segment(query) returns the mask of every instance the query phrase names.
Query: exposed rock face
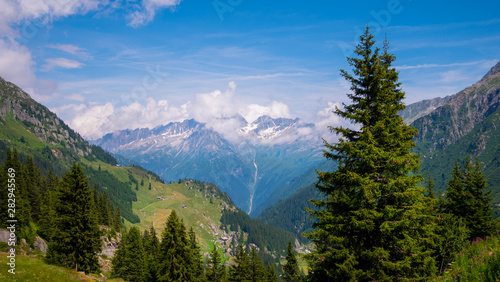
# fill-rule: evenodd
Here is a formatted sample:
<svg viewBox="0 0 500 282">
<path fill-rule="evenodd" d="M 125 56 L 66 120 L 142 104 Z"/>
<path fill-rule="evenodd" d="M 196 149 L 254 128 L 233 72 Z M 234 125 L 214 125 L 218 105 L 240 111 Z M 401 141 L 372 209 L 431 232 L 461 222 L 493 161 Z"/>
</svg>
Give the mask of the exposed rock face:
<svg viewBox="0 0 500 282">
<path fill-rule="evenodd" d="M 119 243 L 121 240 L 121 235 L 120 233 L 116 233 L 115 237 L 108 238 L 108 236 L 101 236 L 102 246 L 102 251 L 97 255 L 106 255 L 108 259 L 112 259 L 113 258 L 115 253 L 118 248 Z M 99 226 L 100 230 L 106 234 L 108 234 L 111 230 L 109 227 L 105 226 Z"/>
<path fill-rule="evenodd" d="M 46 253 L 48 249 L 48 246 L 46 242 L 41 238 L 37 236 L 35 236 L 34 241 L 34 246 L 43 253 Z"/>
<path fill-rule="evenodd" d="M 10 117 L 23 123 L 27 130 L 43 141 L 53 145 L 61 145 L 80 156 L 84 156 L 91 153 L 91 146 L 80 135 L 76 133 L 70 128 L 66 124 L 47 108 L 33 100 L 28 94 L 15 85 L 0 78 L 0 124 L 8 117 Z"/>
<path fill-rule="evenodd" d="M 0 242 L 3 242 L 7 243 L 10 241 L 8 241 L 10 237 L 10 231 L 6 229 L 0 229 Z"/>
<path fill-rule="evenodd" d="M 415 139 L 416 142 L 427 143 L 428 147 L 427 150 L 445 149 L 448 146 L 455 143 L 462 137 L 470 132 L 481 122 L 500 109 L 500 61 L 477 83 L 450 97 L 447 97 L 445 103 L 441 103 L 436 100 L 434 103 L 439 106 L 428 114 L 414 121 L 412 125 L 418 129 L 420 133 Z M 411 109 L 413 105 L 408 106 Z"/>
</svg>

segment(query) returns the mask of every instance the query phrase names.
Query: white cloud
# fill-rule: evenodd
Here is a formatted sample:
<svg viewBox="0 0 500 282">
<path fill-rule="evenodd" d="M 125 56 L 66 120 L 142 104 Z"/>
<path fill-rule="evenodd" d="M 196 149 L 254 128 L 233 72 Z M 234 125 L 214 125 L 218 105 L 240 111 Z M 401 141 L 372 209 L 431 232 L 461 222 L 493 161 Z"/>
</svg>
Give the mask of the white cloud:
<svg viewBox="0 0 500 282">
<path fill-rule="evenodd" d="M 113 105 L 110 103 L 106 103 L 105 105 L 87 106 L 80 105 L 72 107 L 73 110 L 80 110 L 82 113 L 77 114 L 75 118 L 69 122 L 69 126 L 79 132 L 82 136 L 90 138 L 94 138 L 102 136 L 105 132 L 101 129 L 104 125 L 108 124 L 108 119 L 114 112 Z"/>
<path fill-rule="evenodd" d="M 181 0 L 143 0 L 141 4 L 142 4 L 139 10 L 134 11 L 129 17 L 129 26 L 136 27 L 140 26 L 145 25 L 152 21 L 156 15 L 157 11 L 168 8 L 172 9 L 176 7 L 176 6 L 180 4 Z"/>
<path fill-rule="evenodd" d="M 244 103 L 242 97 L 235 95 L 236 86 L 235 82 L 230 82 L 226 91 L 217 90 L 209 93 L 198 94 L 195 99 L 179 107 L 172 105 L 168 100 L 156 100 L 150 97 L 145 99 L 145 103 L 135 102 L 117 109 L 110 103 L 103 105 L 90 104 L 72 105 L 68 107 L 63 107 L 52 109 L 65 120 L 69 120 L 68 124 L 87 138 L 97 139 L 107 133 L 126 129 L 151 128 L 173 122 L 192 118 L 221 134 L 230 141 L 235 142 L 241 141 L 241 137 L 237 131 L 242 125 L 238 114 L 245 114 L 244 118 L 249 118 L 251 122 L 261 115 L 268 115 L 274 118 L 283 117 L 290 117 L 290 111 L 287 105 L 281 102 L 273 101 L 267 106 L 253 104 L 249 105 Z M 64 98 L 80 101 L 84 98 L 79 94 L 74 94 Z"/>
<path fill-rule="evenodd" d="M 45 59 L 46 64 L 43 67 L 44 70 L 47 71 L 51 70 L 56 67 L 64 68 L 68 69 L 81 68 L 84 64 L 75 60 L 72 60 L 64 58 L 47 58 L 49 59 Z"/>
<path fill-rule="evenodd" d="M 105 134 L 116 131 L 128 129 L 144 128 L 146 127 L 151 128 L 171 122 L 184 120 L 187 116 L 178 108 L 171 105 L 168 101 L 164 100 L 156 101 L 152 98 L 147 98 L 145 105 L 135 102 L 116 110 L 110 102 L 103 105 L 87 104 L 83 104 L 77 105 L 73 104 L 66 106 L 53 109 L 59 116 L 66 117 L 70 120 L 68 124 L 82 135 L 87 138 L 95 139 L 101 137 Z"/>
<path fill-rule="evenodd" d="M 70 44 L 58 44 L 54 45 L 48 45 L 47 47 L 49 48 L 58 50 L 74 55 L 84 59 L 86 59 L 90 58 L 90 56 L 86 49 Z"/>
<path fill-rule="evenodd" d="M 25 36 L 23 29 L 19 31 L 14 31 L 11 27 L 11 25 L 21 23 L 24 19 L 29 22 L 24 23 L 24 27 L 31 25 L 37 25 L 50 23 L 53 19 L 67 16 L 75 14 L 84 14 L 91 10 L 95 10 L 101 5 L 107 3 L 107 1 L 91 0 L 40 0 L 36 1 L 28 0 L 19 0 L 15 1 L 9 0 L 0 0 L 0 23 L 0 34 L 12 34 L 17 33 L 17 35 L 22 37 Z"/>
<path fill-rule="evenodd" d="M 269 106 L 264 106 L 256 104 L 252 104 L 241 110 L 240 114 L 250 123 L 254 121 L 258 118 L 264 115 L 269 116 L 273 118 L 290 118 L 290 111 L 289 107 L 285 104 L 281 102 L 276 101 L 272 101 Z"/>
<path fill-rule="evenodd" d="M 14 41 L 8 41 L 0 39 L 0 76 L 6 80 L 14 83 L 23 88 L 27 88 L 32 87 L 36 80 L 33 69 L 35 64 L 33 60 L 30 52 L 27 47 L 20 45 Z"/>
</svg>

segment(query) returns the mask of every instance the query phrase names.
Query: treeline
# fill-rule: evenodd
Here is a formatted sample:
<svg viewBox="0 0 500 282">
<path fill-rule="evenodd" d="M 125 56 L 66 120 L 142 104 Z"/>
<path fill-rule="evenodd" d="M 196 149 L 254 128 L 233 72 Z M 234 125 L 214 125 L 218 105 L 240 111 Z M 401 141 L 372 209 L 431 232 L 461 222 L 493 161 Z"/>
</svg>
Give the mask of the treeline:
<svg viewBox="0 0 500 282">
<path fill-rule="evenodd" d="M 305 243 L 309 240 L 305 237 L 300 235 L 304 232 L 308 232 L 312 227 L 315 220 L 311 219 L 310 215 L 305 209 L 315 209 L 314 205 L 308 200 L 318 200 L 322 198 L 321 193 L 312 185 L 308 186 L 303 188 L 288 198 L 280 201 L 266 208 L 258 217 L 259 220 L 268 225 L 282 228 L 297 235 L 299 240 L 303 243 Z"/>
<path fill-rule="evenodd" d="M 215 184 L 211 183 L 206 183 L 199 180 L 183 179 L 179 179 L 178 184 L 184 183 L 184 184 L 188 185 L 188 189 L 192 191 L 197 191 L 203 193 L 205 197 L 210 198 L 212 203 L 212 199 L 221 199 L 222 201 L 230 206 L 234 206 L 234 203 L 230 197 L 226 192 L 222 192 Z"/>
<path fill-rule="evenodd" d="M 237 208 L 233 210 L 224 208 L 221 219 L 221 229 L 223 229 L 237 232 L 248 233 L 247 242 L 249 244 L 254 244 L 258 246 L 262 254 L 262 258 L 267 263 L 271 263 L 274 261 L 269 253 L 266 256 L 266 250 L 269 252 L 274 252 L 279 256 L 284 255 L 289 241 L 293 242 L 296 240 L 296 236 L 292 233 L 278 227 L 267 225 L 256 219 L 249 218 L 251 217 L 240 209 Z"/>
<path fill-rule="evenodd" d="M 216 243 L 209 256 L 205 258 L 201 255 L 196 236 L 192 228 L 188 232 L 182 220 L 177 215 L 173 210 L 159 239 L 155 228 L 152 227 L 141 234 L 137 227 L 133 227 L 125 233 L 113 260 L 112 276 L 129 281 L 220 281 L 278 281 L 275 269 L 275 264 L 269 264 L 265 266 L 259 256 L 256 248 L 244 248 L 242 244 L 238 244 L 234 262 L 230 267 L 222 263 L 222 258 Z M 291 242 L 288 243 L 286 261 L 284 268 L 283 278 L 289 277 L 284 281 L 297 281 L 301 276 Z"/>
<path fill-rule="evenodd" d="M 91 186 L 97 189 L 101 193 L 106 193 L 110 201 L 113 202 L 116 207 L 120 208 L 121 214 L 123 217 L 132 223 L 139 223 L 140 221 L 139 217 L 132 212 L 132 202 L 137 201 L 137 195 L 130 186 L 130 182 L 121 182 L 109 172 L 104 170 L 95 169 L 89 166 L 84 165 L 83 168 L 87 176 Z"/>
<path fill-rule="evenodd" d="M 9 209 L 2 208 L 0 214 L 0 227 L 6 227 L 7 219 L 16 220 L 17 245 L 24 238 L 33 249 L 34 236 L 38 235 L 47 241 L 49 247 L 47 256 L 50 261 L 82 271 L 89 272 L 98 270 L 97 253 L 101 250 L 101 246 L 99 225 L 105 225 L 111 227 L 115 232 L 120 230 L 122 221 L 119 208 L 115 208 L 105 193 L 98 193 L 96 188 L 92 191 L 80 165 L 75 162 L 71 167 L 61 178 L 49 171 L 47 175 L 42 175 L 39 170 L 34 164 L 32 158 L 28 158 L 26 164 L 22 163 L 16 150 L 12 152 L 8 149 L 4 165 L 0 169 L 0 182 L 2 186 L 10 189 L 0 189 L 0 205 Z"/>
<path fill-rule="evenodd" d="M 132 202 L 137 200 L 135 192 L 129 187 L 129 183 L 120 182 L 115 176 L 106 171 L 100 171 L 88 166 L 83 166 L 85 172 L 89 179 L 91 187 L 96 187 L 99 193 L 107 193 L 108 199 L 112 202 L 115 207 L 119 207 L 123 217 L 133 223 L 138 223 L 139 219 L 137 215 L 133 214 L 132 207 Z M 60 177 L 67 171 L 69 166 L 75 161 L 78 161 L 80 157 L 74 152 L 64 147 L 57 147 L 57 151 L 61 152 L 62 156 L 56 157 L 52 149 L 47 146 L 40 149 L 35 149 L 30 147 L 22 148 L 24 150 L 16 152 L 22 163 L 28 163 L 28 158 L 39 171 L 41 175 L 47 175 L 50 170 L 53 175 Z M 113 156 L 106 152 L 101 148 L 91 144 L 92 153 L 84 157 L 89 160 L 99 160 L 114 165 L 116 161 Z M 0 139 L 0 162 L 4 163 L 6 159 L 7 153 L 10 149 L 8 144 Z M 155 179 L 160 179 L 156 174 L 149 172 Z"/>
</svg>

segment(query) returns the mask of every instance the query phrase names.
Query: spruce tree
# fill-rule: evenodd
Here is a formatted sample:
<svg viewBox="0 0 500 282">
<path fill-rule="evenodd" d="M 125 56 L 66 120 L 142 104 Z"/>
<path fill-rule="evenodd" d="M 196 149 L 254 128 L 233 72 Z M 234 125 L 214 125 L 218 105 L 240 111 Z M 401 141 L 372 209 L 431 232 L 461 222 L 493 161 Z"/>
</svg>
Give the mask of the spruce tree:
<svg viewBox="0 0 500 282">
<path fill-rule="evenodd" d="M 159 281 L 159 270 L 160 249 L 160 245 L 155 228 L 152 225 L 148 233 L 146 229 L 145 234 L 147 232 L 148 236 L 143 236 L 144 240 L 146 256 L 147 258 L 147 277 L 146 281 L 153 282 Z"/>
<path fill-rule="evenodd" d="M 266 281 L 269 282 L 274 282 L 278 281 L 278 278 L 276 274 L 275 268 L 270 264 L 268 264 L 266 268 Z"/>
<path fill-rule="evenodd" d="M 487 190 L 486 176 L 482 172 L 482 166 L 477 158 L 473 163 L 468 155 L 467 156 L 464 169 L 460 170 L 459 165 L 457 161 L 450 181 L 448 187 L 446 195 L 445 211 L 460 218 L 464 219 L 466 226 L 470 230 L 469 239 L 487 236 L 492 234 L 494 230 L 494 223 L 491 202 L 492 200 L 491 191 Z"/>
<path fill-rule="evenodd" d="M 264 280 L 266 273 L 266 271 L 262 262 L 259 257 L 256 247 L 252 247 L 249 257 L 249 262 L 250 260 L 249 267 L 250 277 L 250 281 L 255 282 Z"/>
<path fill-rule="evenodd" d="M 407 125 L 398 113 L 405 108 L 403 103 L 404 93 L 398 80 L 398 72 L 391 65 L 396 58 L 388 52 L 388 44 L 386 40 L 383 50 L 374 47 L 373 37 L 367 28 L 355 50 L 356 58 L 347 58 L 353 69 L 353 75 L 341 69 L 342 76 L 351 83 L 350 104 L 333 112 L 356 125 L 351 128 L 330 126 L 330 130 L 340 136 L 338 143 L 332 144 L 325 141 L 325 158 L 339 162 L 334 172 L 319 172 L 318 189 L 326 195 L 325 199 L 311 202 L 321 209 L 309 212 L 317 217 L 316 230 L 307 235 L 315 244 L 317 250 L 308 257 L 311 267 L 309 278 L 316 281 L 387 280 L 424 279 L 433 275 L 436 271 L 435 262 L 432 256 L 432 235 L 434 231 L 434 218 L 428 213 L 424 193 L 425 189 L 417 186 L 423 177 L 419 174 L 420 160 L 411 150 L 414 146 L 413 137 L 418 133 L 416 129 Z"/>
<path fill-rule="evenodd" d="M 56 226 L 57 230 L 54 235 L 54 239 L 49 246 L 49 258 L 55 262 L 87 273 L 99 270 L 97 253 L 101 251 L 102 244 L 100 237 L 101 233 L 98 226 L 96 215 L 96 210 L 93 205 L 92 194 L 82 168 L 78 163 L 74 163 L 71 167 L 69 172 L 64 175 L 60 190 L 56 208 L 57 218 Z"/>
<path fill-rule="evenodd" d="M 45 192 L 42 198 L 40 209 L 40 219 L 38 223 L 40 227 L 40 235 L 47 241 L 51 241 L 57 230 L 57 216 L 56 207 L 58 204 L 57 199 L 58 201 L 59 182 L 59 178 L 53 174 L 50 169 L 46 179 Z"/>
<path fill-rule="evenodd" d="M 203 261 L 199 246 L 197 241 L 197 237 L 192 227 L 191 227 L 188 234 L 189 234 L 189 248 L 191 252 L 192 259 L 191 260 L 191 264 L 193 276 L 193 279 L 200 280 L 202 279 L 204 274 L 203 265 Z"/>
<path fill-rule="evenodd" d="M 192 281 L 191 262 L 192 258 L 185 228 L 183 221 L 179 218 L 174 210 L 170 215 L 167 221 L 165 229 L 163 233 L 160 249 L 159 281 Z"/>
<path fill-rule="evenodd" d="M 118 252 L 113 260 L 113 264 L 116 265 L 116 270 L 114 270 L 114 277 L 119 277 L 129 281 L 139 282 L 142 281 L 146 281 L 146 274 L 147 267 L 145 257 L 145 252 L 140 232 L 137 227 L 133 226 L 123 239 L 123 243 L 119 246 L 125 250 Z"/>
<path fill-rule="evenodd" d="M 210 254 L 210 261 L 208 266 L 206 278 L 210 281 L 216 282 L 220 281 L 224 281 L 226 280 L 225 267 L 221 262 L 221 256 L 218 251 L 217 244 L 218 243 L 214 242 L 214 248 Z"/>
<path fill-rule="evenodd" d="M 238 245 L 238 250 L 235 256 L 235 260 L 234 264 L 229 267 L 229 281 L 239 281 L 246 282 L 251 281 L 250 272 L 249 273 L 250 267 L 249 256 L 245 251 L 242 244 Z"/>
<path fill-rule="evenodd" d="M 297 258 L 296 258 L 292 243 L 289 240 L 289 243 L 287 247 L 287 250 L 286 263 L 283 268 L 284 270 L 284 280 L 287 281 L 298 281 L 301 279 L 300 270 L 299 270 Z"/>
</svg>

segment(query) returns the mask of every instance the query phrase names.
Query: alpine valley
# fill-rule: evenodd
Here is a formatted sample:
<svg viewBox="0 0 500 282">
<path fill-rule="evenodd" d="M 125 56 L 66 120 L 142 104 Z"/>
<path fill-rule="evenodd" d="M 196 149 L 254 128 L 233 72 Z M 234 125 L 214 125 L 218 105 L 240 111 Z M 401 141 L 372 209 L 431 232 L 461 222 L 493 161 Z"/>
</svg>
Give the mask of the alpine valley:
<svg viewBox="0 0 500 282">
<path fill-rule="evenodd" d="M 229 194 L 237 206 L 245 210 L 251 215 L 256 214 L 268 205 L 277 201 L 282 195 L 275 193 L 307 172 L 312 171 L 323 161 L 320 135 L 306 134 L 314 131 L 314 125 L 301 123 L 299 119 L 274 118 L 262 116 L 250 123 L 240 116 L 230 118 L 239 124 L 231 134 L 232 138 L 227 138 L 206 125 L 191 119 L 180 122 L 176 122 L 150 129 L 145 128 L 132 130 L 126 130 L 108 134 L 94 143 L 114 154 L 120 155 L 154 172 L 167 181 L 176 181 L 180 178 L 190 178 L 213 183 Z M 302 187 L 296 187 L 291 193 Z"/>
</svg>

